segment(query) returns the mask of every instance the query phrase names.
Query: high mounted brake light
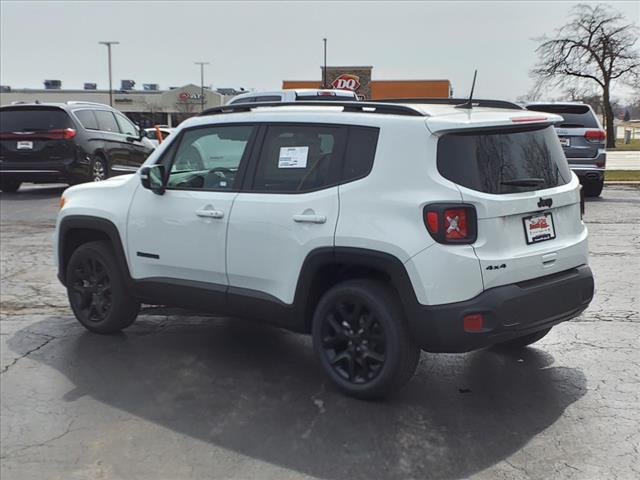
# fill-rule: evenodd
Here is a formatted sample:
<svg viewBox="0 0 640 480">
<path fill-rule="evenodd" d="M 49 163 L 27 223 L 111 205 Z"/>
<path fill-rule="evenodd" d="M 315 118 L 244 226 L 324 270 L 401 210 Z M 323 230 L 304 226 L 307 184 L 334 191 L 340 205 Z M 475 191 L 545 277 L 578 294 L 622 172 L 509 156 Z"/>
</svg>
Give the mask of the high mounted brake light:
<svg viewBox="0 0 640 480">
<path fill-rule="evenodd" d="M 477 217 L 475 207 L 467 204 L 431 204 L 424 207 L 424 213 L 423 211 L 425 225 L 432 238 L 438 242 L 444 244 L 470 244 L 475 242 L 477 237 Z"/>
<path fill-rule="evenodd" d="M 539 121 L 546 121 L 548 118 L 545 116 L 530 116 L 528 117 L 512 117 L 511 120 L 514 123 L 532 122 Z"/>
</svg>

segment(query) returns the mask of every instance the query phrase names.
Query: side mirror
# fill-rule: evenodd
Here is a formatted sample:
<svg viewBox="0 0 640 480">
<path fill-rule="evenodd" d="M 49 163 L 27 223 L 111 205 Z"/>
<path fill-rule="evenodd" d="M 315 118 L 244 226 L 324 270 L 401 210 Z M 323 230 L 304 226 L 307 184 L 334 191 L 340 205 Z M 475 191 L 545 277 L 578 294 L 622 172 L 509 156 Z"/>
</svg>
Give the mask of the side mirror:
<svg viewBox="0 0 640 480">
<path fill-rule="evenodd" d="M 147 189 L 158 195 L 162 195 L 165 193 L 166 187 L 164 179 L 165 177 L 165 166 L 160 164 L 148 166 L 140 168 L 140 178 L 142 186 Z"/>
<path fill-rule="evenodd" d="M 147 133 L 146 130 L 143 129 L 138 127 L 138 131 L 139 139 L 140 140 L 143 138 L 147 137 Z"/>
</svg>

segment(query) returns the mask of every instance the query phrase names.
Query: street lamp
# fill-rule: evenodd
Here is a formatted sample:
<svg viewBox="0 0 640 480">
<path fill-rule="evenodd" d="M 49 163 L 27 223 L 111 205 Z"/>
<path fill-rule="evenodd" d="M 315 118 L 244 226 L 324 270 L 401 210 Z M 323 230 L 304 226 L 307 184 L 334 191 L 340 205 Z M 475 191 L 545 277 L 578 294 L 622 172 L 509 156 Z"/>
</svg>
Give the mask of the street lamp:
<svg viewBox="0 0 640 480">
<path fill-rule="evenodd" d="M 121 43 L 117 41 L 100 41 L 99 44 L 106 45 L 108 50 L 108 64 L 109 86 L 109 102 L 110 106 L 113 106 L 112 81 L 112 73 L 111 50 L 111 46 Z"/>
<path fill-rule="evenodd" d="M 207 62 L 194 62 L 195 64 L 200 65 L 201 81 L 201 111 L 204 111 L 204 102 L 205 104 L 204 97 L 204 65 L 208 65 L 211 63 Z"/>
<path fill-rule="evenodd" d="M 323 38 L 324 61 L 323 76 L 322 86 L 323 90 L 328 88 L 327 83 L 327 38 Z"/>
</svg>

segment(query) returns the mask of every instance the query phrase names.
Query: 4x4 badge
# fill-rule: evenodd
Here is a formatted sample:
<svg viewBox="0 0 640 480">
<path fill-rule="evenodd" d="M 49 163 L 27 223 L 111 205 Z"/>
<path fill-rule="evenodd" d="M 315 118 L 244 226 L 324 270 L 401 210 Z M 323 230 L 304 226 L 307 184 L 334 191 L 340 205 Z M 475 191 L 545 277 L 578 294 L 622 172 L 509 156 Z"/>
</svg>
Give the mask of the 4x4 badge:
<svg viewBox="0 0 640 480">
<path fill-rule="evenodd" d="M 547 207 L 551 207 L 553 203 L 553 201 L 551 198 L 545 199 L 543 199 L 542 196 L 537 204 L 537 206 L 540 208 Z"/>
</svg>

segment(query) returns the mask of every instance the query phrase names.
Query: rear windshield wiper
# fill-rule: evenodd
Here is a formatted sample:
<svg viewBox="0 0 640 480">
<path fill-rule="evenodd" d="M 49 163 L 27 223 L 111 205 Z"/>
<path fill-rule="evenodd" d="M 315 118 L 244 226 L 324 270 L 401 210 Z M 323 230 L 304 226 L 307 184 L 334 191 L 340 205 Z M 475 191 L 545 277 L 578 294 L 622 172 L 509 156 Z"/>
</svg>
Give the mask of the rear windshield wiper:
<svg viewBox="0 0 640 480">
<path fill-rule="evenodd" d="M 541 178 L 520 178 L 514 179 L 501 181 L 501 185 L 517 186 L 526 187 L 533 187 L 538 186 L 544 183 L 544 180 Z"/>
</svg>

